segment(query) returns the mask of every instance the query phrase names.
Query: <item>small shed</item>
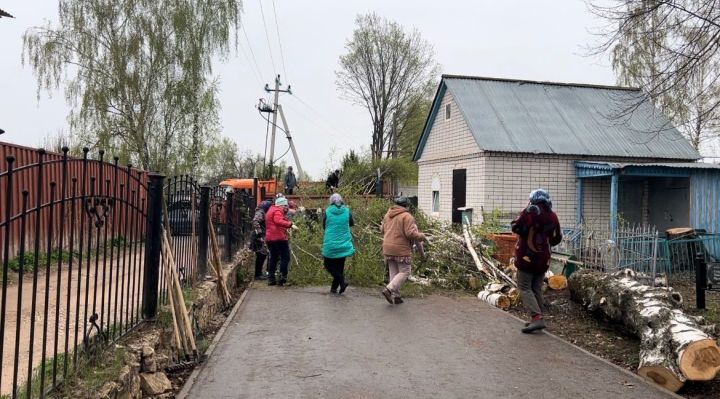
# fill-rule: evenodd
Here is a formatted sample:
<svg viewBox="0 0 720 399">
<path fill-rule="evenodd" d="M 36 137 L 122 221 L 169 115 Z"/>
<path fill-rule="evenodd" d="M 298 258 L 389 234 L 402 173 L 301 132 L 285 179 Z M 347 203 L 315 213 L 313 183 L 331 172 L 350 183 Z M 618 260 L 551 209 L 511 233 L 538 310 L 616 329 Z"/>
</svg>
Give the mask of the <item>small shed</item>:
<svg viewBox="0 0 720 399">
<path fill-rule="evenodd" d="M 718 212 L 718 197 L 711 198 L 718 183 L 717 166 L 696 163 L 700 155 L 660 111 L 642 100 L 644 95 L 639 89 L 622 87 L 448 75 L 443 75 L 414 155 L 418 168 L 418 201 L 420 209 L 438 219 L 460 222 L 460 209 L 472 207 L 474 216 L 498 210 L 506 222 L 527 204 L 527 195 L 532 189 L 543 188 L 550 192 L 555 210 L 564 226 L 571 227 L 580 221 L 606 226 L 619 220 L 655 223 L 661 228 L 693 226 L 719 233 L 718 223 L 704 219 L 703 214 Z M 632 104 L 633 111 L 619 117 Z"/>
</svg>

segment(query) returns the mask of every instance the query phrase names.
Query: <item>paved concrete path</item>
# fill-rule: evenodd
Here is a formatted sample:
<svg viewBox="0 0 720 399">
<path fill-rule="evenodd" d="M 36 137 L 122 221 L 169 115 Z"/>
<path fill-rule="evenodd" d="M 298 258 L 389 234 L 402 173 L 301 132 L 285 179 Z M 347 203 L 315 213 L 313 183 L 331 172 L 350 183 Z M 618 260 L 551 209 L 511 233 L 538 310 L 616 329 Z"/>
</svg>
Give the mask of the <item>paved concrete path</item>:
<svg viewBox="0 0 720 399">
<path fill-rule="evenodd" d="M 322 288 L 284 288 L 260 286 L 251 290 L 189 392 L 188 398 L 380 398 L 385 399 L 408 398 L 553 398 L 648 398 L 659 399 L 676 397 L 652 387 L 634 376 L 597 359 L 566 343 L 543 333 L 530 336 L 520 333 L 518 320 L 471 297 L 453 298 L 438 296 L 408 299 L 404 305 L 391 306 L 374 290 L 351 289 L 343 296 L 331 295 Z"/>
</svg>

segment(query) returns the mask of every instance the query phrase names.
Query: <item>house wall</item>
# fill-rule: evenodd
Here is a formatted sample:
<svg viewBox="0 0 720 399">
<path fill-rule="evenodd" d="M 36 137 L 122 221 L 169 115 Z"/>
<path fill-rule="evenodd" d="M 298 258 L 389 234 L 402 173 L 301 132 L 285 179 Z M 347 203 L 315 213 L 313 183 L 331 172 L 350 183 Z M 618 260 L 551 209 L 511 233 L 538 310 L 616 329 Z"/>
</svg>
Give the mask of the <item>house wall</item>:
<svg viewBox="0 0 720 399">
<path fill-rule="evenodd" d="M 452 189 L 452 173 L 454 169 L 466 169 L 467 188 L 466 195 L 466 206 L 479 209 L 480 199 L 484 197 L 483 190 L 484 158 L 480 150 L 451 94 L 446 92 L 441 102 L 439 110 L 418 163 L 418 207 L 427 214 L 449 221 L 451 217 Z M 431 213 L 433 181 L 439 189 L 439 212 Z M 448 103 L 451 107 L 451 119 L 445 119 L 445 108 Z"/>
<path fill-rule="evenodd" d="M 704 229 L 708 232 L 713 233 L 720 233 L 720 171 L 712 170 L 696 170 L 692 172 L 690 180 L 690 225 L 699 229 Z M 715 253 L 716 258 L 720 258 L 720 253 Z M 716 252 L 720 252 L 719 248 L 714 248 Z"/>
</svg>

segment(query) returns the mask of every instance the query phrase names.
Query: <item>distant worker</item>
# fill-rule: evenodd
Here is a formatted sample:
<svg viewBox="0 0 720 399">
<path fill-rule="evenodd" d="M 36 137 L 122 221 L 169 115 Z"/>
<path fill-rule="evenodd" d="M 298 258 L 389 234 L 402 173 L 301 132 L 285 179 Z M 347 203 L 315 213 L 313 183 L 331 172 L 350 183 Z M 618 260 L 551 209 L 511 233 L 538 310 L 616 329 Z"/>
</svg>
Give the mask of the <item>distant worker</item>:
<svg viewBox="0 0 720 399">
<path fill-rule="evenodd" d="M 342 197 L 337 193 L 333 193 L 329 200 L 330 204 L 325 211 L 323 219 L 324 236 L 323 237 L 322 253 L 324 260 L 324 267 L 333 278 L 331 285 L 331 293 L 343 294 L 348 286 L 344 278 L 344 273 L 345 261 L 347 257 L 352 256 L 355 252 L 350 229 L 354 224 L 353 218 L 349 209 L 343 202 Z"/>
<path fill-rule="evenodd" d="M 339 184 L 339 180 L 340 172 L 339 170 L 335 170 L 329 174 L 327 179 L 326 182 L 326 187 L 329 193 L 333 193 L 338 188 Z"/>
<path fill-rule="evenodd" d="M 293 167 L 289 165 L 285 176 L 285 191 L 288 195 L 292 195 L 294 190 L 297 185 L 297 180 L 295 175 L 293 171 Z"/>
<path fill-rule="evenodd" d="M 271 206 L 266 214 L 265 225 L 266 231 L 265 236 L 265 240 L 269 250 L 269 258 L 267 267 L 268 271 L 268 285 L 278 285 L 283 286 L 287 280 L 289 260 L 290 260 L 290 254 L 288 228 L 298 229 L 291 221 L 287 220 L 286 215 L 288 211 L 288 200 L 284 197 L 280 197 L 275 200 L 275 205 Z M 276 279 L 276 272 L 279 261 L 280 265 L 280 278 Z"/>
<path fill-rule="evenodd" d="M 394 200 L 395 204 L 387 212 L 381 224 L 380 229 L 383 234 L 383 255 L 389 270 L 389 282 L 381 293 L 390 304 L 399 304 L 404 303 L 400 294 L 400 288 L 410 275 L 413 242 L 425 240 L 425 235 L 419 231 L 415 220 L 409 211 L 411 203 L 407 197 L 399 197 Z"/>
<path fill-rule="evenodd" d="M 263 267 L 268 254 L 268 249 L 265 242 L 265 217 L 267 212 L 272 204 L 268 199 L 260 203 L 256 208 L 253 220 L 252 221 L 252 227 L 250 249 L 256 254 L 254 280 L 262 280 L 267 279 L 267 276 L 263 274 Z"/>
<path fill-rule="evenodd" d="M 531 192 L 529 196 L 529 204 L 512 223 L 512 231 L 519 236 L 515 249 L 515 265 L 517 269 L 517 279 L 521 300 L 530 313 L 531 320 L 521 331 L 528 334 L 546 327 L 543 317 L 544 301 L 542 291 L 542 287 L 545 275 L 548 269 L 551 255 L 551 247 L 559 244 L 563 240 L 558 217 L 552 210 L 552 203 L 549 195 L 544 189 L 538 189 Z"/>
</svg>

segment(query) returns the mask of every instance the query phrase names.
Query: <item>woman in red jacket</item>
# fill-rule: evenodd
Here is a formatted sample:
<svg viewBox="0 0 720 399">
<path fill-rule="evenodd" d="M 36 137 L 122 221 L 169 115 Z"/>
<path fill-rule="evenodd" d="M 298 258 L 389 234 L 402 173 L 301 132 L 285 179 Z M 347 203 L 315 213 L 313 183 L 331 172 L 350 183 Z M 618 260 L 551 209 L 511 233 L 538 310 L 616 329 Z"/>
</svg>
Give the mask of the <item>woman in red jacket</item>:
<svg viewBox="0 0 720 399">
<path fill-rule="evenodd" d="M 287 220 L 286 215 L 288 211 L 288 200 L 284 197 L 279 197 L 266 213 L 265 226 L 266 228 L 265 239 L 270 253 L 267 268 L 269 274 L 268 279 L 268 285 L 278 285 L 282 286 L 287 280 L 289 262 L 290 258 L 289 239 L 287 230 L 290 228 L 296 228 L 291 221 Z M 280 263 L 280 278 L 276 281 L 276 271 L 278 260 Z"/>
</svg>

